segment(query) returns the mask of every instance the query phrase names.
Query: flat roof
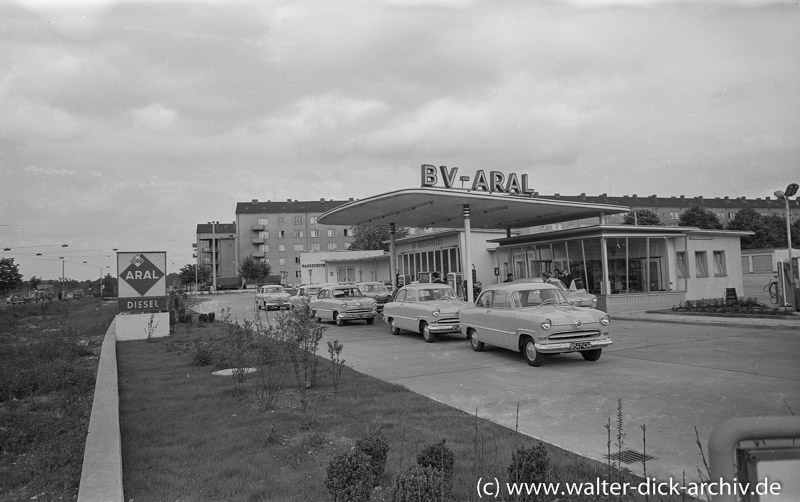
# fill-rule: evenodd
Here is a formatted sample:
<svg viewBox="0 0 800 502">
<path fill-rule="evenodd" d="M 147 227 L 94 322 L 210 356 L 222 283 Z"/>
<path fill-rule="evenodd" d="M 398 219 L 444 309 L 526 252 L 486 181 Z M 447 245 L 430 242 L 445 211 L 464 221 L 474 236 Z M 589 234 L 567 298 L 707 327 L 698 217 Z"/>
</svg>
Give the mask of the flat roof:
<svg viewBox="0 0 800 502">
<path fill-rule="evenodd" d="M 318 218 L 319 223 L 333 225 L 388 226 L 391 222 L 398 226 L 430 228 L 459 228 L 463 226 L 464 206 L 470 205 L 470 225 L 472 229 L 495 229 L 524 228 L 586 218 L 595 218 L 602 214 L 611 214 L 629 212 L 631 207 L 626 206 L 548 199 L 526 195 L 428 187 L 394 191 L 364 199 L 353 201 L 327 211 Z"/>
<path fill-rule="evenodd" d="M 543 233 L 535 233 L 496 239 L 488 241 L 502 245 L 510 245 L 548 241 L 576 239 L 603 235 L 607 237 L 629 237 L 633 236 L 662 237 L 669 237 L 685 235 L 690 237 L 704 235 L 736 236 L 741 237 L 753 235 L 753 232 L 728 230 L 702 229 L 697 227 L 677 226 L 633 225 L 594 225 Z"/>
</svg>

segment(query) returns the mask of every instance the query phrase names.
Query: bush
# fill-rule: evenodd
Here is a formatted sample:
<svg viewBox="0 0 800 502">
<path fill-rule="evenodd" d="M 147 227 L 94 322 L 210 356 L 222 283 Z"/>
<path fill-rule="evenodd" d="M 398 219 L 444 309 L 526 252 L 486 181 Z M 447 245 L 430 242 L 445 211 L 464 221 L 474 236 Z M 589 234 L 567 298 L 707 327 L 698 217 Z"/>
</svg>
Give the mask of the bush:
<svg viewBox="0 0 800 502">
<path fill-rule="evenodd" d="M 374 434 L 366 438 L 360 440 L 356 443 L 355 448 L 360 451 L 366 454 L 370 457 L 370 462 L 374 477 L 374 486 L 380 485 L 380 480 L 384 472 L 389 449 L 389 445 L 386 438 L 379 434 Z"/>
<path fill-rule="evenodd" d="M 371 458 L 365 453 L 357 449 L 353 449 L 345 453 L 336 456 L 329 462 L 325 486 L 335 502 L 354 502 L 369 501 L 374 484 L 373 469 L 371 463 Z"/>
<path fill-rule="evenodd" d="M 441 470 L 428 466 L 423 466 L 418 464 L 410 466 L 405 472 L 398 475 L 395 479 L 392 491 L 391 498 L 391 502 L 406 502 L 429 501 L 445 500 L 449 491 L 446 486 L 446 482 Z"/>
<path fill-rule="evenodd" d="M 195 343 L 191 350 L 191 356 L 193 364 L 200 366 L 206 366 L 211 365 L 214 361 L 216 351 L 211 343 L 204 341 L 200 341 Z"/>
<path fill-rule="evenodd" d="M 441 471 L 443 476 L 447 493 L 452 488 L 454 469 L 454 454 L 446 445 L 445 438 L 439 442 L 429 445 L 417 456 L 417 464 L 424 467 L 429 467 Z"/>
<path fill-rule="evenodd" d="M 541 483 L 546 481 L 549 462 L 547 451 L 542 443 L 539 443 L 534 446 L 529 448 L 522 446 L 512 453 L 512 461 L 507 470 L 511 482 L 516 483 Z"/>
</svg>

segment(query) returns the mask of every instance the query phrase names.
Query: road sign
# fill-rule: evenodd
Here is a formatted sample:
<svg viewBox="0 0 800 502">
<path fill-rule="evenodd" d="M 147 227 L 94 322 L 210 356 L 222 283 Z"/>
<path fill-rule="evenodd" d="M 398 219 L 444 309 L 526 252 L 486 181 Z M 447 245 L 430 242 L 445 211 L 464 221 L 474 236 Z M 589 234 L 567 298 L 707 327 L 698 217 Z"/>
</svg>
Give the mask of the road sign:
<svg viewBox="0 0 800 502">
<path fill-rule="evenodd" d="M 156 311 L 166 309 L 166 252 L 120 252 L 117 254 L 119 297 L 120 311 Z M 158 301 L 143 301 L 142 299 L 158 299 Z"/>
</svg>

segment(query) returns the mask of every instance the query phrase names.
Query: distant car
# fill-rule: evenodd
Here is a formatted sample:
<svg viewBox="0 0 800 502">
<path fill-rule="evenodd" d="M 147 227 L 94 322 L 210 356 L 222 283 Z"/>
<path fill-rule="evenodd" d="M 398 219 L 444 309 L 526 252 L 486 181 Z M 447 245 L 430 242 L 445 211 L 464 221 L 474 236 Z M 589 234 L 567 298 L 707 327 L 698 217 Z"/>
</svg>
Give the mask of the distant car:
<svg viewBox="0 0 800 502">
<path fill-rule="evenodd" d="M 6 299 L 6 303 L 11 305 L 22 304 L 29 302 L 29 297 L 22 293 L 13 293 Z"/>
<path fill-rule="evenodd" d="M 542 282 L 527 282 L 516 281 L 490 286 L 483 290 L 474 305 L 459 312 L 460 330 L 468 338 L 474 351 L 482 351 L 487 344 L 521 352 L 529 365 L 539 367 L 544 361 L 544 355 L 574 352 L 579 352 L 585 360 L 595 361 L 600 358 L 603 348 L 613 344 L 609 334 L 609 316 L 600 310 L 572 306 L 556 286 Z"/>
<path fill-rule="evenodd" d="M 392 295 L 390 291 L 383 282 L 363 282 L 355 284 L 365 296 L 375 299 L 377 303 L 377 308 L 379 312 L 383 312 L 384 305 L 388 302 Z"/>
<path fill-rule="evenodd" d="M 297 287 L 297 291 L 289 298 L 290 309 L 293 309 L 302 302 L 308 302 L 318 294 L 321 289 L 326 285 L 324 284 L 302 284 Z"/>
<path fill-rule="evenodd" d="M 546 280 L 539 278 L 528 278 L 512 281 L 516 283 L 525 282 L 531 283 L 529 282 L 547 283 L 556 286 L 566 298 L 568 302 L 572 303 L 575 306 L 596 308 L 597 303 L 597 299 L 596 295 L 590 293 L 583 289 L 571 290 L 565 286 L 561 280 L 554 278 L 550 278 Z"/>
<path fill-rule="evenodd" d="M 290 296 L 281 285 L 265 285 L 258 288 L 256 295 L 256 304 L 259 309 L 269 310 L 270 308 L 283 309 L 289 309 L 289 300 Z"/>
<path fill-rule="evenodd" d="M 384 305 L 383 314 L 392 334 L 399 335 L 403 329 L 422 334 L 424 340 L 429 343 L 434 342 L 437 334 L 459 333 L 459 311 L 472 304 L 458 299 L 455 291 L 449 285 L 433 283 L 408 284 L 399 289 L 391 302 Z"/>
<path fill-rule="evenodd" d="M 325 321 L 333 321 L 339 326 L 343 326 L 346 321 L 363 320 L 368 324 L 373 324 L 375 319 L 379 314 L 377 310 L 377 303 L 374 299 L 364 296 L 356 285 L 339 284 L 335 285 L 327 285 L 321 288 L 316 297 L 312 298 L 309 303 L 312 316 L 316 318 L 317 322 Z"/>
</svg>

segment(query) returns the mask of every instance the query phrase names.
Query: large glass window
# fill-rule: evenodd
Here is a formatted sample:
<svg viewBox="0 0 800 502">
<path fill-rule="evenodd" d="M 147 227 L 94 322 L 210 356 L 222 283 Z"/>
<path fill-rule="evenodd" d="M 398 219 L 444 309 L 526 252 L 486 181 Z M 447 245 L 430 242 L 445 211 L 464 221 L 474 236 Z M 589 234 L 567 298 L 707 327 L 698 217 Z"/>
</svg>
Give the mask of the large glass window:
<svg viewBox="0 0 800 502">
<path fill-rule="evenodd" d="M 584 285 L 589 292 L 595 294 L 601 294 L 601 287 L 603 276 L 603 262 L 602 257 L 601 242 L 599 238 L 582 240 L 586 269 L 583 272 Z"/>
<path fill-rule="evenodd" d="M 580 289 L 585 288 L 583 251 L 582 246 L 582 241 L 568 241 L 567 244 L 568 260 L 569 258 L 567 271 L 575 283 L 573 288 Z M 570 289 L 571 284 L 564 284 Z"/>
</svg>

